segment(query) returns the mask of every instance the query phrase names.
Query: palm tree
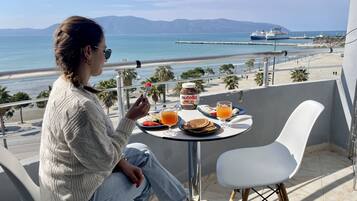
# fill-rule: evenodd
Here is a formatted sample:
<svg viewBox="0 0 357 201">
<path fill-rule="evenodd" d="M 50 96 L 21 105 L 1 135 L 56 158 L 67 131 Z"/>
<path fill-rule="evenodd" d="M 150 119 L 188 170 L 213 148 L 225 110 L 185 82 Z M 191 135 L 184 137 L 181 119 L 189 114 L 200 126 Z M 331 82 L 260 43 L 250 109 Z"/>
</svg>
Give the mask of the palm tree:
<svg viewBox="0 0 357 201">
<path fill-rule="evenodd" d="M 148 82 L 153 83 L 157 83 L 159 81 L 157 77 L 153 76 L 146 79 L 146 80 L 141 83 L 144 84 Z"/>
<path fill-rule="evenodd" d="M 250 59 L 246 61 L 245 64 L 248 71 L 249 72 L 251 72 L 252 68 L 254 68 L 255 59 Z"/>
<path fill-rule="evenodd" d="M 175 78 L 174 73 L 172 70 L 172 67 L 169 65 L 164 65 L 162 66 L 158 66 L 155 70 L 154 77 L 155 77 L 159 80 L 157 81 L 163 82 L 167 81 L 172 80 Z M 161 84 L 158 86 L 158 90 L 163 94 L 163 101 L 165 104 L 166 100 L 166 86 L 165 84 Z"/>
<path fill-rule="evenodd" d="M 180 95 L 180 92 L 182 88 L 182 84 L 184 83 L 181 82 L 177 82 L 175 88 L 173 90 L 175 94 L 176 95 Z"/>
<path fill-rule="evenodd" d="M 213 69 L 214 68 L 208 67 L 203 71 L 205 71 L 205 75 L 211 76 L 209 75 L 214 75 L 215 73 Z M 211 79 L 208 79 L 208 83 L 209 81 Z"/>
<path fill-rule="evenodd" d="M 235 68 L 233 64 L 223 64 L 225 65 L 221 65 L 219 69 L 220 73 L 223 74 L 229 75 L 230 74 L 234 74 L 234 68 Z"/>
<path fill-rule="evenodd" d="M 264 76 L 262 70 L 259 70 L 255 75 L 255 79 L 254 79 L 256 83 L 258 86 L 262 86 L 263 84 Z M 271 79 L 271 73 L 268 73 L 268 80 L 270 83 Z"/>
<path fill-rule="evenodd" d="M 292 81 L 294 82 L 298 82 L 307 81 L 309 77 L 309 73 L 308 73 L 306 68 L 304 67 L 299 67 L 299 68 L 292 70 L 290 74 L 291 76 Z"/>
<path fill-rule="evenodd" d="M 238 84 L 239 78 L 235 75 L 230 75 L 232 76 L 228 76 L 224 78 L 224 82 L 226 85 L 225 87 L 229 89 L 227 90 L 231 90 L 239 87 L 239 82 Z"/>
<path fill-rule="evenodd" d="M 181 79 L 186 79 L 199 78 L 203 76 L 204 74 L 204 70 L 202 68 L 198 67 L 195 68 L 184 72 L 180 75 Z M 198 92 L 199 93 L 203 91 L 204 91 L 204 84 L 203 86 L 204 81 L 200 79 L 196 79 L 198 80 L 193 81 L 196 85 L 196 89 Z M 178 84 L 175 88 L 176 93 L 177 93 L 178 87 L 182 87 L 179 85 Z"/>
<path fill-rule="evenodd" d="M 200 93 L 204 91 L 204 84 L 203 86 L 204 82 L 203 80 L 194 80 L 196 81 L 192 81 L 195 83 L 196 87 L 195 87 L 199 94 Z"/>
<path fill-rule="evenodd" d="M 198 78 L 202 77 L 205 73 L 205 72 L 201 67 L 197 67 L 193 69 L 191 69 L 189 70 L 181 73 L 180 77 L 183 79 Z"/>
<path fill-rule="evenodd" d="M 215 73 L 213 69 L 214 68 L 208 67 L 204 70 L 205 72 L 205 74 L 210 75 L 214 75 Z"/>
<path fill-rule="evenodd" d="M 44 90 L 40 92 L 36 98 L 38 99 L 41 98 L 48 98 L 52 89 L 52 87 L 50 86 L 48 86 L 48 90 Z M 39 108 L 45 108 L 47 103 L 47 101 L 39 101 L 41 102 L 37 102 L 36 105 Z"/>
<path fill-rule="evenodd" d="M 19 92 L 15 93 L 12 97 L 12 100 L 13 102 L 29 100 L 31 99 L 29 95 L 27 93 L 23 92 Z M 20 110 L 20 114 L 21 124 L 25 123 L 24 122 L 23 119 L 23 115 L 22 110 L 23 108 L 28 106 L 32 104 L 28 103 L 26 104 L 18 105 L 14 107 L 17 111 L 18 109 Z"/>
<path fill-rule="evenodd" d="M 116 87 L 116 80 L 112 78 L 112 79 L 100 81 L 97 85 L 96 87 L 99 89 L 104 90 L 98 94 L 99 99 L 102 101 L 107 111 L 107 115 L 109 115 L 109 111 L 110 107 L 112 107 L 117 99 L 117 91 L 109 91 L 105 89 L 117 88 Z"/>
<path fill-rule="evenodd" d="M 234 74 L 234 70 L 235 68 L 233 64 L 223 64 L 225 65 L 221 65 L 219 69 L 220 73 L 224 75 L 225 77 L 222 78 L 223 82 L 226 84 L 226 88 L 231 89 L 239 88 L 238 87 L 238 82 L 239 78 L 236 76 L 232 74 Z"/>
<path fill-rule="evenodd" d="M 156 105 L 159 100 L 159 96 L 160 92 L 157 87 L 158 86 L 152 85 L 152 87 L 150 91 L 149 91 L 147 95 L 150 96 L 151 96 L 151 97 L 154 102 L 155 110 L 157 109 Z"/>
<path fill-rule="evenodd" d="M 133 80 L 137 78 L 137 73 L 135 69 L 124 69 L 123 74 L 123 78 L 124 86 L 131 86 L 133 81 Z M 125 89 L 126 93 L 126 97 L 127 107 L 129 110 L 130 106 L 130 92 L 132 92 L 136 90 L 136 88 L 132 88 L 130 89 Z"/>
<path fill-rule="evenodd" d="M 14 110 L 10 107 L 3 107 L 5 108 L 0 108 L 0 120 L 2 132 L 3 135 L 5 135 L 5 118 L 9 118 L 13 116 Z M 9 92 L 6 87 L 0 86 L 0 104 L 9 103 L 11 102 L 11 96 L 9 93 Z M 6 143 L 5 139 L 4 137 L 4 142 L 6 146 Z"/>
<path fill-rule="evenodd" d="M 255 79 L 254 79 L 256 83 L 258 86 L 262 86 L 263 84 L 263 72 L 261 71 L 257 72 L 255 75 Z"/>
</svg>

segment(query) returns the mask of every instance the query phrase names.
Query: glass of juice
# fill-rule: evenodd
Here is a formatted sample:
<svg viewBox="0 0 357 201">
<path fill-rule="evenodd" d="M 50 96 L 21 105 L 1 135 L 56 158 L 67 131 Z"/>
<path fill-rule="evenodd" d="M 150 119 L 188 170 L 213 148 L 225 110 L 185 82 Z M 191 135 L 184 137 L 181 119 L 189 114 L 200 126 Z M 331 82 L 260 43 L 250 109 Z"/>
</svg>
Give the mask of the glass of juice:
<svg viewBox="0 0 357 201">
<path fill-rule="evenodd" d="M 168 126 L 169 128 L 168 132 L 167 132 L 170 136 L 174 136 L 175 134 L 175 132 L 170 128 L 173 126 L 177 124 L 178 120 L 177 108 L 163 108 L 161 112 L 161 123 L 164 125 Z"/>
<path fill-rule="evenodd" d="M 217 118 L 221 121 L 222 121 L 222 127 L 227 127 L 226 120 L 232 117 L 232 102 L 228 101 L 218 101 L 216 107 Z"/>
</svg>

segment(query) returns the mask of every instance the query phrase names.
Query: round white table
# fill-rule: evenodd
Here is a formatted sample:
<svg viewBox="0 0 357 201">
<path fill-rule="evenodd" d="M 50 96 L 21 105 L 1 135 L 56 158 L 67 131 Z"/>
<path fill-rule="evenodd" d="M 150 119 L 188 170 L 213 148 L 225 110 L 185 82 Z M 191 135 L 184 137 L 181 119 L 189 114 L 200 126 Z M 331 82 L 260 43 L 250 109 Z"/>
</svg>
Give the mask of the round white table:
<svg viewBox="0 0 357 201">
<path fill-rule="evenodd" d="M 208 141 L 219 140 L 229 138 L 243 133 L 249 130 L 253 123 L 252 118 L 246 119 L 236 124 L 231 127 L 222 128 L 214 134 L 206 136 L 199 137 L 188 135 L 177 127 L 173 127 L 172 129 L 175 134 L 174 136 L 168 135 L 167 129 L 161 130 L 146 130 L 139 127 L 143 132 L 151 135 L 157 137 L 164 139 L 180 141 L 188 141 L 188 154 L 189 176 L 189 186 L 190 200 L 196 200 L 201 201 L 202 198 L 201 193 L 201 152 L 200 141 Z M 192 119 L 201 118 L 207 118 L 207 117 L 197 110 L 182 110 L 177 113 L 181 117 L 181 121 L 188 121 Z M 211 118 L 208 118 L 211 121 L 215 123 L 220 124 L 219 120 Z"/>
</svg>

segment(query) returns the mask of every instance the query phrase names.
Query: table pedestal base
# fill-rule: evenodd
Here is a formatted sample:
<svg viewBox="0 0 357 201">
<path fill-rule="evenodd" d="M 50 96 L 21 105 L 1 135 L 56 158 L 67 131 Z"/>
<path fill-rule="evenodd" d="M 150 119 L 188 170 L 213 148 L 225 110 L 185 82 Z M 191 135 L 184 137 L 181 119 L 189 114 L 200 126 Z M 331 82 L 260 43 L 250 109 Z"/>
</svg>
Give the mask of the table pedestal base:
<svg viewBox="0 0 357 201">
<path fill-rule="evenodd" d="M 189 199 L 193 201 L 204 201 L 200 199 L 202 198 L 201 191 L 201 146 L 199 141 L 191 141 L 189 142 L 188 143 L 188 155 L 189 161 L 188 165 L 189 175 Z"/>
</svg>

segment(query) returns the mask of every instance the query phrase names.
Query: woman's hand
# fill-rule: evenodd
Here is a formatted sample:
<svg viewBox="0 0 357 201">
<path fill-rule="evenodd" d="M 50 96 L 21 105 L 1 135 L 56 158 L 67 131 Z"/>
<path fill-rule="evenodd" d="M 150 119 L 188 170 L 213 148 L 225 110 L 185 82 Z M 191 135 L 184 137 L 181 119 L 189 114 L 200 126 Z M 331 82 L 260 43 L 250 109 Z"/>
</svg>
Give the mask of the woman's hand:
<svg viewBox="0 0 357 201">
<path fill-rule="evenodd" d="M 138 119 L 147 115 L 149 110 L 150 110 L 150 104 L 147 98 L 142 95 L 141 95 L 132 106 L 131 106 L 126 115 L 127 118 L 135 121 Z"/>
<path fill-rule="evenodd" d="M 135 166 L 131 164 L 127 161 L 123 159 L 119 161 L 118 165 L 117 165 L 120 170 L 127 176 L 132 183 L 136 185 L 136 188 L 138 188 L 141 184 L 143 182 L 144 176 L 141 169 L 140 168 Z"/>
</svg>

